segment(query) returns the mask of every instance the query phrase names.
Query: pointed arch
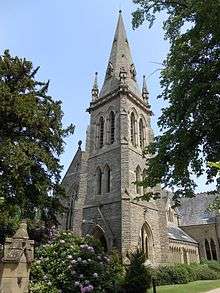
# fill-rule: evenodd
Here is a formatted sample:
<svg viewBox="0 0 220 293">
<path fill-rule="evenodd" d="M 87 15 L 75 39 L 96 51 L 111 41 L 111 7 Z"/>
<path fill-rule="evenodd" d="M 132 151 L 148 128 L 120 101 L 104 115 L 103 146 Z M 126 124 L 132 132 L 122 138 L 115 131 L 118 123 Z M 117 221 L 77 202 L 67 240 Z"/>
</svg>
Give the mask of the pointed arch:
<svg viewBox="0 0 220 293">
<path fill-rule="evenodd" d="M 98 167 L 96 173 L 96 179 L 97 183 L 96 181 L 97 187 L 97 194 L 99 194 L 99 196 L 102 192 L 102 172 L 100 167 Z"/>
<path fill-rule="evenodd" d="M 211 260 L 211 252 L 209 244 L 209 242 L 206 238 L 205 240 L 205 248 L 207 260 Z"/>
<path fill-rule="evenodd" d="M 133 111 L 130 116 L 130 137 L 131 143 L 134 147 L 135 145 L 135 116 Z"/>
<path fill-rule="evenodd" d="M 152 231 L 149 225 L 145 222 L 141 228 L 141 248 L 145 255 L 147 259 L 148 259 L 152 260 L 153 256 L 153 236 Z"/>
<path fill-rule="evenodd" d="M 113 144 L 115 141 L 115 113 L 112 111 L 111 110 L 109 117 L 110 133 L 110 144 Z"/>
<path fill-rule="evenodd" d="M 212 258 L 213 260 L 217 260 L 217 257 L 216 246 L 214 241 L 211 237 L 210 243 Z"/>
<path fill-rule="evenodd" d="M 102 148 L 104 144 L 104 123 L 105 125 L 104 120 L 104 118 L 101 116 L 99 120 L 99 147 Z"/>
<path fill-rule="evenodd" d="M 100 241 L 102 246 L 104 250 L 104 252 L 107 252 L 108 250 L 107 240 L 106 239 L 104 230 L 98 225 L 97 224 L 94 228 L 92 233 L 93 237 Z"/>
<path fill-rule="evenodd" d="M 109 166 L 110 165 L 106 165 L 104 170 L 105 182 L 105 192 L 108 193 L 110 192 L 111 188 L 111 170 Z"/>
<path fill-rule="evenodd" d="M 145 144 L 144 128 L 144 124 L 142 118 L 140 118 L 139 123 L 139 144 L 142 149 L 144 148 Z"/>
<path fill-rule="evenodd" d="M 139 185 L 137 183 L 142 181 L 141 170 L 140 166 L 138 165 L 136 169 L 136 193 L 141 195 L 142 191 L 142 187 Z"/>
</svg>

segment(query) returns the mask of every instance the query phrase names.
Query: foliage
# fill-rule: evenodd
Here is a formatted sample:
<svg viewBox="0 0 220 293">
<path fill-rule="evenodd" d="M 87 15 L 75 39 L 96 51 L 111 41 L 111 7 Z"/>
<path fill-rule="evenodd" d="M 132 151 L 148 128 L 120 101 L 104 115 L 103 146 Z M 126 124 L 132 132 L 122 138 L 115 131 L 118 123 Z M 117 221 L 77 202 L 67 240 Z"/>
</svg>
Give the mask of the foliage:
<svg viewBox="0 0 220 293">
<path fill-rule="evenodd" d="M 219 272 L 220 265 L 216 263 L 210 262 L 210 266 L 206 263 L 199 264 L 195 263 L 189 265 L 185 264 L 180 264 L 165 266 L 161 266 L 158 268 L 154 270 L 154 275 L 158 286 L 159 285 L 184 284 L 190 282 L 200 280 L 212 280 L 219 279 L 220 275 Z"/>
<path fill-rule="evenodd" d="M 114 253 L 113 259 L 105 255 L 99 242 L 93 238 L 89 236 L 82 238 L 74 236 L 72 233 L 67 231 L 68 232 L 61 232 L 52 240 L 50 244 L 43 245 L 37 248 L 36 253 L 36 259 L 31 271 L 31 288 L 32 292 L 42 293 L 53 292 L 63 292 L 67 293 L 82 292 L 110 292 L 114 282 L 117 286 L 118 276 L 124 272 L 119 260 Z"/>
<path fill-rule="evenodd" d="M 128 293 L 135 293 L 133 292 L 145 293 L 147 289 L 151 288 L 151 270 L 150 268 L 145 266 L 145 256 L 142 251 L 137 249 L 135 252 L 131 253 L 129 257 L 130 261 L 130 265 L 127 269 L 125 277 L 125 291 Z"/>
<path fill-rule="evenodd" d="M 203 260 L 202 263 L 207 265 L 208 267 L 217 272 L 220 274 L 220 262 L 218 261 L 213 261 L 215 260 L 209 261 L 207 260 Z"/>
<path fill-rule="evenodd" d="M 146 20 L 152 25 L 158 13 L 164 12 L 163 17 L 167 17 L 163 24 L 165 36 L 170 42 L 170 50 L 161 73 L 161 84 L 163 91 L 159 97 L 168 102 L 168 106 L 164 108 L 158 122 L 162 134 L 156 137 L 153 143 L 148 147 L 147 152 L 153 154 L 148 163 L 148 173 L 146 179 L 142 184 L 146 187 L 153 187 L 160 183 L 169 187 L 176 187 L 174 199 L 178 199 L 180 195 L 188 197 L 193 196 L 196 183 L 192 178 L 192 174 L 199 176 L 206 172 L 208 183 L 212 182 L 217 175 L 217 170 L 207 165 L 209 161 L 220 162 L 220 125 L 219 121 L 220 105 L 220 81 L 219 77 L 220 61 L 220 36 L 219 32 L 220 16 L 220 0 L 201 1 L 189 0 L 179 1 L 159 0 L 132 0 L 138 5 L 138 9 L 133 14 L 133 27 L 136 28 Z"/>
<path fill-rule="evenodd" d="M 36 217 L 36 212 L 41 220 L 56 223 L 56 218 L 55 213 L 62 210 L 60 199 L 64 192 L 60 185 L 60 174 L 62 167 L 59 161 L 59 157 L 63 151 L 64 139 L 68 134 L 73 132 L 73 126 L 64 129 L 62 123 L 63 113 L 61 109 L 61 101 L 54 101 L 52 97 L 48 95 L 49 82 L 40 82 L 35 78 L 39 68 L 34 69 L 30 61 L 11 56 L 8 50 L 0 58 L 0 94 L 1 98 L 0 109 L 0 197 L 0 207 L 1 219 L 4 223 L 3 226 L 12 228 L 17 225 L 17 219 L 26 218 L 32 219 Z"/>
<path fill-rule="evenodd" d="M 183 265 L 177 264 L 179 265 L 167 266 L 161 266 L 157 269 L 156 270 L 155 274 L 155 278 L 157 285 L 162 285 L 179 284 L 183 284 L 187 283 L 191 281 L 189 272 L 188 272 L 187 268 Z"/>
</svg>

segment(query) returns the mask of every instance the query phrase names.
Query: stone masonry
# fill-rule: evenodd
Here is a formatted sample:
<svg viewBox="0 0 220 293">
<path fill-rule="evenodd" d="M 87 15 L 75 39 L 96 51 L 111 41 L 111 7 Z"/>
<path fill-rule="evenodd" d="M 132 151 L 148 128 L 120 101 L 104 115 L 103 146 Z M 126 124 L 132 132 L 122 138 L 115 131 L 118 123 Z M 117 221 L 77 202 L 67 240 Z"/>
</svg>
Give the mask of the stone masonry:
<svg viewBox="0 0 220 293">
<path fill-rule="evenodd" d="M 81 150 L 81 144 L 64 178 L 63 183 L 67 191 L 68 199 L 65 203 L 68 208 L 68 212 L 62 220 L 62 226 L 73 231 L 77 234 L 82 235 L 91 234 L 100 239 L 105 249 L 110 250 L 115 247 L 119 250 L 125 260 L 129 252 L 139 247 L 143 249 L 150 263 L 155 264 L 174 262 L 174 258 L 170 253 L 170 247 L 176 247 L 179 242 L 181 249 L 175 255 L 180 262 L 191 262 L 192 259 L 198 261 L 198 244 L 178 227 L 176 213 L 171 208 L 167 193 L 160 190 L 162 199 L 158 201 L 137 201 L 136 198 L 142 196 L 146 190 L 133 183 L 142 180 L 146 174 L 146 158 L 143 154 L 143 149 L 153 139 L 153 132 L 150 124 L 152 113 L 149 104 L 146 82 L 144 77 L 142 93 L 139 89 L 136 79 L 136 70 L 132 59 L 129 45 L 124 26 L 121 11 L 120 13 L 104 82 L 100 93 L 98 88 L 97 73 L 92 91 L 92 101 L 88 110 L 90 117 L 90 123 L 87 133 L 87 140 L 85 152 Z"/>
</svg>

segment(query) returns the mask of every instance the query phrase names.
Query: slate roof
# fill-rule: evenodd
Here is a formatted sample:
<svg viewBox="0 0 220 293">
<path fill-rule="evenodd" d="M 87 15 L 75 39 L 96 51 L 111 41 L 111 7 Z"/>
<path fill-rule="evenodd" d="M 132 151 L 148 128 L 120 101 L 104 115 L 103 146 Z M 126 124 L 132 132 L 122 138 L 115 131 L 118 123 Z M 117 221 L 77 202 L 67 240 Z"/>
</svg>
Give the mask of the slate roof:
<svg viewBox="0 0 220 293">
<path fill-rule="evenodd" d="M 181 229 L 180 228 L 176 226 L 170 226 L 172 225 L 168 226 L 168 236 L 169 238 L 174 240 L 188 242 L 197 244 L 197 242 L 187 234 Z"/>
<path fill-rule="evenodd" d="M 196 197 L 190 199 L 186 199 L 186 198 L 182 200 L 181 205 L 178 209 L 181 217 L 180 222 L 181 226 L 200 225 L 202 224 L 215 223 L 215 212 L 212 212 L 208 211 L 209 204 L 213 202 L 217 195 L 216 194 L 212 194 L 200 193 L 202 194 L 197 194 Z"/>
</svg>

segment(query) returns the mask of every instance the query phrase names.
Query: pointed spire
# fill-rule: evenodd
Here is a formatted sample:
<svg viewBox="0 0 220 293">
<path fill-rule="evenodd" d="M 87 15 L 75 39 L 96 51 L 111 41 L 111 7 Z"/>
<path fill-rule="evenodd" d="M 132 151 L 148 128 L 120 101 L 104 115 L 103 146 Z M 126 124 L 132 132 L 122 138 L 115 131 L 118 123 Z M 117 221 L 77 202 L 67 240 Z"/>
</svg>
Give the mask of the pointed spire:
<svg viewBox="0 0 220 293">
<path fill-rule="evenodd" d="M 92 91 L 92 101 L 95 101 L 98 97 L 99 93 L 98 82 L 98 72 L 95 72 L 95 77 L 93 86 Z"/>
<path fill-rule="evenodd" d="M 145 75 L 143 75 L 143 82 L 142 93 L 142 97 L 144 101 L 148 104 L 148 97 L 149 93 L 147 87 Z"/>
<path fill-rule="evenodd" d="M 137 96 L 141 96 L 136 80 L 136 71 L 134 63 L 132 59 L 130 48 L 128 42 L 123 20 L 121 9 L 119 12 L 119 16 L 113 42 L 104 82 L 102 89 L 100 93 L 100 98 L 110 93 L 115 90 L 120 86 L 120 82 L 121 72 L 123 72 L 123 76 L 127 78 L 124 81 L 129 89 Z"/>
</svg>

